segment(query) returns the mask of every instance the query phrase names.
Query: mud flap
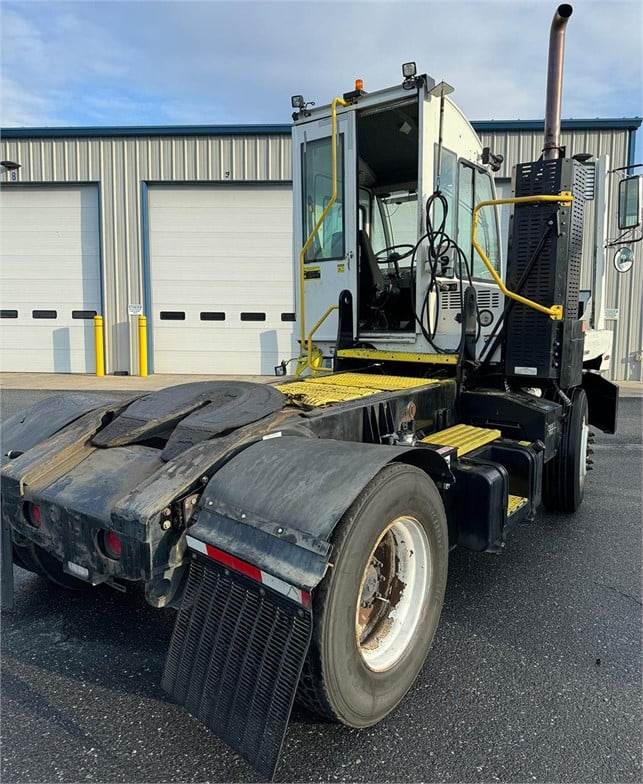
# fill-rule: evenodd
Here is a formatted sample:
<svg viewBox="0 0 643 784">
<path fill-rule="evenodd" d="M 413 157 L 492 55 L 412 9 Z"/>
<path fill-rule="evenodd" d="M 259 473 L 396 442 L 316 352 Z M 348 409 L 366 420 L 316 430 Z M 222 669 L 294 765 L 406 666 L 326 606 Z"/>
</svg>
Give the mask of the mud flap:
<svg viewBox="0 0 643 784">
<path fill-rule="evenodd" d="M 617 427 L 618 406 L 619 398 L 619 387 L 596 372 L 590 371 L 583 371 L 582 386 L 586 393 L 588 402 L 588 424 L 597 428 L 608 434 L 615 434 Z"/>
<path fill-rule="evenodd" d="M 266 779 L 271 779 L 276 769 L 301 672 L 311 638 L 312 620 L 309 594 L 279 580 L 270 585 L 275 579 L 253 567 L 208 545 L 192 541 L 191 546 L 203 549 L 194 555 L 184 596 L 174 629 L 162 683 L 163 688 L 171 697 L 245 758 Z"/>
</svg>

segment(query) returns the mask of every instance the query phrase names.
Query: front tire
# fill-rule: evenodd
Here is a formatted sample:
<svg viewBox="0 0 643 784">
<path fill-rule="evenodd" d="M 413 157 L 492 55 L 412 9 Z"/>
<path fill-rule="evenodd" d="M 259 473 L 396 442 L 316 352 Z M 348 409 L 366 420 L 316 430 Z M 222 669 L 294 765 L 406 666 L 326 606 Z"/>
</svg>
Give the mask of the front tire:
<svg viewBox="0 0 643 784">
<path fill-rule="evenodd" d="M 587 466 L 587 453 L 589 429 L 588 420 L 588 406 L 586 392 L 581 388 L 575 388 L 570 396 L 572 404 L 563 422 L 563 429 L 558 451 L 555 457 L 545 464 L 543 480 L 543 503 L 548 510 L 570 514 L 576 512 L 583 500 Z"/>
<path fill-rule="evenodd" d="M 298 701 L 319 714 L 353 727 L 367 727 L 381 720 L 399 704 L 413 683 L 430 649 L 442 609 L 448 568 L 448 532 L 442 500 L 432 480 L 422 470 L 403 464 L 393 464 L 384 468 L 366 487 L 341 520 L 334 534 L 333 565 L 313 596 L 313 636 L 301 680 Z"/>
</svg>

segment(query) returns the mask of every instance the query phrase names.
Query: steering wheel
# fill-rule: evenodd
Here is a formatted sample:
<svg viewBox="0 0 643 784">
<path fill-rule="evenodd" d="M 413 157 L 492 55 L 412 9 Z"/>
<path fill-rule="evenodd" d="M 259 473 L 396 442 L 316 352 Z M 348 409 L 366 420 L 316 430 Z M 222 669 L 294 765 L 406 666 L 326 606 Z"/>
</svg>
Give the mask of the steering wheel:
<svg viewBox="0 0 643 784">
<path fill-rule="evenodd" d="M 406 243 L 401 243 L 383 249 L 374 254 L 378 264 L 393 263 L 395 270 L 396 277 L 400 279 L 399 261 L 410 256 L 413 252 L 416 246 Z M 400 253 L 398 252 L 402 249 L 406 249 L 406 252 Z M 383 254 L 387 254 L 387 258 L 380 258 Z"/>
<path fill-rule="evenodd" d="M 404 259 L 412 253 L 415 247 L 416 246 L 406 243 L 398 244 L 383 249 L 375 253 L 378 263 L 384 263 L 389 261 L 389 259 L 380 259 L 380 256 L 386 253 L 390 256 L 394 252 L 398 254 L 397 261 Z M 400 254 L 399 249 L 407 249 L 406 252 Z"/>
</svg>

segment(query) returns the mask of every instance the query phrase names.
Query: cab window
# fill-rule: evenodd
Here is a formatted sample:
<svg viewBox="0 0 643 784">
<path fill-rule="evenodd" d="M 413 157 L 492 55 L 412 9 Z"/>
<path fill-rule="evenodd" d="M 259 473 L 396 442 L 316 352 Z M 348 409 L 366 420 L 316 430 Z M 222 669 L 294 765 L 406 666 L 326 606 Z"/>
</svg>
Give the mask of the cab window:
<svg viewBox="0 0 643 784">
<path fill-rule="evenodd" d="M 301 243 L 305 243 L 331 198 L 332 194 L 332 169 L 331 138 L 325 138 L 308 142 L 302 146 L 303 237 Z M 306 262 L 345 258 L 344 225 L 343 142 L 343 134 L 339 135 L 337 157 L 337 198 L 330 210 L 306 254 Z"/>
<path fill-rule="evenodd" d="M 474 168 L 470 165 L 461 162 L 459 167 L 458 190 L 458 204 L 457 241 L 458 245 L 467 258 L 471 266 L 472 253 L 471 238 L 472 212 L 474 200 Z"/>
<path fill-rule="evenodd" d="M 372 217 L 370 237 L 372 249 L 377 252 L 392 244 L 387 238 L 386 230 L 383 217 L 383 206 L 380 200 L 374 199 L 372 205 Z"/>
<path fill-rule="evenodd" d="M 435 190 L 440 190 L 447 202 L 447 218 L 445 224 L 445 231 L 449 236 L 453 237 L 456 221 L 457 210 L 456 195 L 457 157 L 455 153 L 448 149 L 443 147 L 439 156 L 438 155 L 438 145 L 434 144 L 434 159 L 437 166 L 438 156 L 440 159 L 439 179 L 436 174 L 434 185 Z M 442 219 L 442 203 L 435 201 L 435 212 L 432 217 L 433 227 L 437 229 Z"/>
<path fill-rule="evenodd" d="M 481 245 L 496 271 L 500 273 L 500 251 L 496 208 L 487 206 L 480 211 L 479 216 L 477 236 Z M 476 170 L 475 185 L 475 202 L 494 200 L 494 191 L 490 174 Z M 490 274 L 477 252 L 474 257 L 473 270 L 473 277 L 492 278 Z"/>
<path fill-rule="evenodd" d="M 473 250 L 471 243 L 472 214 L 474 205 L 479 202 L 494 199 L 493 185 L 490 175 L 465 161 L 461 161 L 459 166 L 458 189 L 458 221 L 457 238 L 458 244 L 469 260 L 472 277 L 480 279 L 493 279 L 478 253 Z M 477 238 L 496 271 L 500 273 L 500 247 L 496 211 L 493 207 L 487 207 L 480 210 L 478 223 Z"/>
</svg>

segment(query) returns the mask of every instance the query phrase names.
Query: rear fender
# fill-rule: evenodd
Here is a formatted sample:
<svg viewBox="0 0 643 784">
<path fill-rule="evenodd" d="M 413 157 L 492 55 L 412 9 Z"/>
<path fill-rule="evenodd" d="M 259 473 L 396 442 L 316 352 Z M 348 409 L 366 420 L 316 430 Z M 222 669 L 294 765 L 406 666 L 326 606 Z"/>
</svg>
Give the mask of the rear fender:
<svg viewBox="0 0 643 784">
<path fill-rule="evenodd" d="M 169 695 L 247 759 L 265 780 L 273 778 L 297 687 L 311 637 L 313 621 L 310 591 L 323 577 L 329 562 L 333 529 L 364 487 L 385 465 L 396 461 L 411 462 L 445 483 L 454 481 L 447 460 L 455 453 L 448 448 L 386 446 L 288 435 L 266 438 L 251 445 L 229 460 L 212 476 L 201 498 L 194 525 L 188 529 L 187 542 L 192 554 L 189 575 L 166 661 L 163 687 Z"/>
<path fill-rule="evenodd" d="M 216 547 L 300 588 L 313 589 L 324 576 L 330 558 L 332 533 L 342 517 L 363 489 L 384 466 L 393 462 L 408 462 L 422 468 L 437 481 L 452 483 L 454 479 L 448 463 L 451 450 L 439 450 L 424 445 L 415 447 L 385 446 L 341 441 L 286 436 L 263 440 L 249 447 L 225 464 L 210 480 L 201 498 L 194 525 L 188 531 L 192 538 Z"/>
</svg>

